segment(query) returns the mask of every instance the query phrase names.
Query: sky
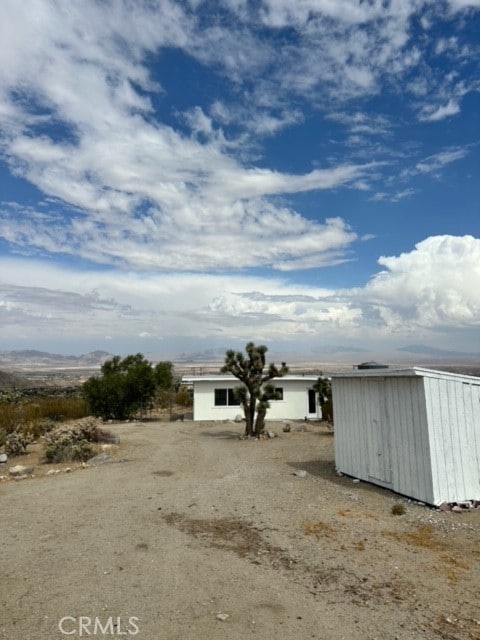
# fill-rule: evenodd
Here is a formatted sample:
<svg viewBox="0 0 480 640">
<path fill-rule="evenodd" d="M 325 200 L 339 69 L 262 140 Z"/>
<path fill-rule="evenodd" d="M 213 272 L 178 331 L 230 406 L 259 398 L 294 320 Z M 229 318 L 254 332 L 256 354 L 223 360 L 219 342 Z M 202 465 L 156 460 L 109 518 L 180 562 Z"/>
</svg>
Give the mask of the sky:
<svg viewBox="0 0 480 640">
<path fill-rule="evenodd" d="M 101 348 L 112 353 L 168 354 L 240 346 L 253 339 L 281 352 L 311 355 L 339 347 L 389 351 L 411 344 L 468 352 L 480 351 L 480 0 L 83 0 L 79 3 L 50 0 L 2 0 L 0 26 L 0 350 L 37 349 L 75 355 Z"/>
</svg>

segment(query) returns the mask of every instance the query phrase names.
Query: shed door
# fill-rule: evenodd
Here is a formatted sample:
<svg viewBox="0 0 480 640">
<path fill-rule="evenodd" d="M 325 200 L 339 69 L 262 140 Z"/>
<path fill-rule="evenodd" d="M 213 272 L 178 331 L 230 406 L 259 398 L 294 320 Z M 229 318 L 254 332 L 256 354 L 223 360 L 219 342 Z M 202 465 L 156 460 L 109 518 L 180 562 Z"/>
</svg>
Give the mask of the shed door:
<svg viewBox="0 0 480 640">
<path fill-rule="evenodd" d="M 385 381 L 381 379 L 375 380 L 370 379 L 362 381 L 364 389 L 365 406 L 365 414 L 368 466 L 368 475 L 373 480 L 388 484 L 392 483 L 392 468 L 390 447 L 391 435 L 386 399 Z"/>
</svg>

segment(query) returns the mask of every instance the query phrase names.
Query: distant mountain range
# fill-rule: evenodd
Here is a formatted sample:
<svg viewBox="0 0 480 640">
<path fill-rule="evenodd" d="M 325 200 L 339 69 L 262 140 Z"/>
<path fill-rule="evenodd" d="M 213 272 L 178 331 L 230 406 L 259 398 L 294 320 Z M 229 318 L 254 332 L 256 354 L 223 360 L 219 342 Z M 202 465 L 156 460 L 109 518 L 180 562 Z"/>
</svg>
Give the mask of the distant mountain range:
<svg viewBox="0 0 480 640">
<path fill-rule="evenodd" d="M 436 348 L 423 345 L 409 345 L 396 349 L 398 351 L 429 356 L 433 358 L 448 358 L 476 359 L 480 358 L 480 352 L 472 352 L 454 351 Z"/>
<path fill-rule="evenodd" d="M 12 351 L 0 351 L 0 367 L 18 367 L 22 366 L 29 367 L 93 367 L 100 366 L 106 359 L 113 357 L 110 353 L 98 350 L 90 353 L 78 356 L 57 354 L 34 350 L 16 350 Z"/>
</svg>

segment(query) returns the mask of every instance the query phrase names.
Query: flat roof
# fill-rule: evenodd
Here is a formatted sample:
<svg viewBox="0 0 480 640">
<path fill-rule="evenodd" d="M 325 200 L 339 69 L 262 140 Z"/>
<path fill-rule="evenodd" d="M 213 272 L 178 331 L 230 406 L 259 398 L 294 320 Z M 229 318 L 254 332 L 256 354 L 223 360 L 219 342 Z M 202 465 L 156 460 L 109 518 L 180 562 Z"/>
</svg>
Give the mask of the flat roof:
<svg viewBox="0 0 480 640">
<path fill-rule="evenodd" d="M 418 367 L 411 367 L 407 368 L 387 369 L 354 370 L 350 372 L 334 373 L 331 374 L 332 379 L 341 378 L 369 378 L 373 377 L 377 378 L 398 377 L 430 377 L 462 382 L 470 384 L 480 385 L 480 377 L 472 376 L 437 370 Z"/>
<path fill-rule="evenodd" d="M 182 376 L 182 382 L 192 383 L 205 381 L 206 382 L 237 381 L 240 385 L 241 381 L 233 375 L 200 375 L 198 376 Z M 308 374 L 306 375 L 287 375 L 271 379 L 273 381 L 299 381 L 303 380 L 311 382 L 316 382 L 321 376 Z"/>
</svg>

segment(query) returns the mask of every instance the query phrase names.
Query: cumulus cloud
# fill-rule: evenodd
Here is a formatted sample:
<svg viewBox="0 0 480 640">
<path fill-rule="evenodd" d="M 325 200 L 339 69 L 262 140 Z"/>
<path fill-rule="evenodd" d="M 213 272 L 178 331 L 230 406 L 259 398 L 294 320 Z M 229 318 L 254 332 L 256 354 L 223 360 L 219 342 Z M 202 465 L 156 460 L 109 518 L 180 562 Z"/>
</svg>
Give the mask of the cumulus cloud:
<svg viewBox="0 0 480 640">
<path fill-rule="evenodd" d="M 396 256 L 383 256 L 378 261 L 382 269 L 362 287 L 351 289 L 298 285 L 285 278 L 263 278 L 250 275 L 164 274 L 125 272 L 121 274 L 110 270 L 82 272 L 32 262 L 24 258 L 0 259 L 0 273 L 10 273 L 9 284 L 0 282 L 0 313 L 4 340 L 33 335 L 58 336 L 59 330 L 66 341 L 80 333 L 101 340 L 106 335 L 124 340 L 130 346 L 137 338 L 156 341 L 173 336 L 208 338 L 224 335 L 230 340 L 262 339 L 279 342 L 287 340 L 322 339 L 337 344 L 357 342 L 360 347 L 367 338 L 386 344 L 413 336 L 442 336 L 446 341 L 450 331 L 459 329 L 478 330 L 480 326 L 480 239 L 469 236 L 445 236 L 429 236 L 410 251 Z M 27 273 L 30 285 L 24 285 Z"/>
<path fill-rule="evenodd" d="M 378 263 L 386 269 L 376 275 L 358 295 L 365 299 L 367 303 L 377 307 L 386 325 L 397 330 L 419 327 L 432 329 L 460 327 L 480 327 L 480 302 L 477 292 L 480 285 L 480 239 L 469 236 L 458 237 L 445 235 L 431 237 L 417 244 L 414 250 L 397 256 L 381 257 Z"/>
</svg>

